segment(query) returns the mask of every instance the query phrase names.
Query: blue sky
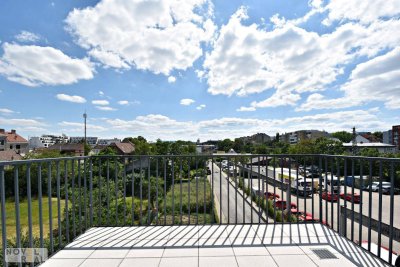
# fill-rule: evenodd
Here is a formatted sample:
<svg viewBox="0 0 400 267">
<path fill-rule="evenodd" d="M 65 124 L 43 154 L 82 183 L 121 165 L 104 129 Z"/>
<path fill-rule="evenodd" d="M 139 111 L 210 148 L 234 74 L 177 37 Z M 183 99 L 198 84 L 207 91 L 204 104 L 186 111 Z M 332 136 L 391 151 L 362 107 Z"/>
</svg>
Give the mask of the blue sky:
<svg viewBox="0 0 400 267">
<path fill-rule="evenodd" d="M 262 132 L 272 135 L 302 129 L 315 129 L 331 131 L 350 130 L 355 125 L 359 131 L 385 130 L 400 122 L 400 3 L 396 0 L 355 0 L 350 2 L 345 0 L 239 1 L 179 0 L 163 1 L 118 0 L 98 1 L 61 1 L 8 0 L 0 2 L 0 100 L 0 128 L 15 129 L 26 137 L 44 134 L 65 134 L 78 137 L 83 134 L 82 115 L 85 110 L 88 114 L 88 135 L 103 137 L 121 137 L 142 135 L 149 139 L 184 140 L 231 138 Z"/>
</svg>

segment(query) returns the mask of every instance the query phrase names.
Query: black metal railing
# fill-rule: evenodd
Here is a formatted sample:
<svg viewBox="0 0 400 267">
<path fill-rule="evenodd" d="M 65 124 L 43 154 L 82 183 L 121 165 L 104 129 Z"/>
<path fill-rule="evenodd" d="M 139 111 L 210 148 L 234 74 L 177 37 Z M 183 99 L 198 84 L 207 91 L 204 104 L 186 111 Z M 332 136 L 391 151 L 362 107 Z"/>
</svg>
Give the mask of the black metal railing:
<svg viewBox="0 0 400 267">
<path fill-rule="evenodd" d="M 7 266 L 4 256 L 5 248 L 47 247 L 50 254 L 61 249 L 90 227 L 111 226 L 171 225 L 202 224 L 276 224 L 321 223 L 380 257 L 387 262 L 393 262 L 393 253 L 400 250 L 400 217 L 394 212 L 399 202 L 398 193 L 400 170 L 400 159 L 325 155 L 257 155 L 241 154 L 235 155 L 216 154 L 212 155 L 201 155 L 104 156 L 76 157 L 0 162 L 1 227 L 2 235 L 3 266 Z M 382 257 L 380 247 L 387 247 L 389 257 Z"/>
</svg>

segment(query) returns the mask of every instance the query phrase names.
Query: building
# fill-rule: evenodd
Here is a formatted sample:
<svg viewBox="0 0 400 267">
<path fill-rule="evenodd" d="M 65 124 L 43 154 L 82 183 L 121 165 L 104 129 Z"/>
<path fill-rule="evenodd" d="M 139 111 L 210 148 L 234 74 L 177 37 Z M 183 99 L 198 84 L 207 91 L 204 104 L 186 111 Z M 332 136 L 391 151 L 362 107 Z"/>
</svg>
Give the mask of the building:
<svg viewBox="0 0 400 267">
<path fill-rule="evenodd" d="M 108 146 L 114 149 L 118 155 L 128 155 L 132 154 L 135 150 L 134 144 L 130 143 L 131 142 L 128 142 L 124 143 L 113 143 L 110 145 Z"/>
<path fill-rule="evenodd" d="M 355 138 L 355 143 L 359 144 L 360 143 L 371 143 L 371 141 L 363 136 L 361 135 L 357 135 Z"/>
<path fill-rule="evenodd" d="M 62 154 L 66 154 L 76 156 L 84 156 L 84 145 L 83 143 L 75 144 L 68 143 L 64 144 L 55 144 L 49 147 L 48 149 L 51 150 L 56 150 L 60 152 Z"/>
<path fill-rule="evenodd" d="M 0 151 L 0 161 L 7 161 L 22 160 L 22 156 L 15 151 L 13 150 L 9 150 L 5 151 Z"/>
<path fill-rule="evenodd" d="M 243 140 L 244 143 L 261 144 L 263 144 L 267 142 L 271 141 L 271 137 L 268 135 L 264 133 L 258 133 L 251 136 L 241 137 L 239 139 Z"/>
<path fill-rule="evenodd" d="M 3 129 L 0 129 L 0 136 L 1 134 L 0 141 L 0 152 L 2 148 L 5 151 L 9 150 L 13 150 L 17 153 L 19 154 L 23 154 L 27 152 L 28 150 L 28 141 L 24 138 L 15 132 L 17 131 L 13 129 L 9 132 L 7 132 Z"/>
<path fill-rule="evenodd" d="M 112 139 L 98 139 L 97 141 L 97 145 L 106 146 L 111 145 L 113 143 L 120 143 L 121 141 L 120 139 L 116 138 Z"/>
<path fill-rule="evenodd" d="M 399 151 L 400 149 L 400 125 L 395 125 L 397 126 L 392 126 L 392 144 L 396 146 Z"/>
<path fill-rule="evenodd" d="M 70 137 L 68 142 L 72 144 L 76 144 L 83 143 L 85 138 L 83 137 Z M 98 138 L 99 137 L 86 137 L 86 143 L 93 147 L 97 144 Z"/>
<path fill-rule="evenodd" d="M 292 144 L 296 144 L 300 142 L 300 141 L 309 140 L 315 140 L 319 138 L 324 137 L 328 138 L 329 134 L 325 131 L 313 130 L 299 130 L 301 131 L 290 132 L 279 136 L 279 141 L 288 143 Z"/>
<path fill-rule="evenodd" d="M 89 153 L 89 155 L 98 155 L 101 151 L 107 147 L 107 145 L 101 145 L 97 144 L 97 145 L 93 147 Z"/>
<path fill-rule="evenodd" d="M 354 144 L 354 148 L 358 151 L 364 148 L 370 148 L 375 149 L 380 153 L 396 153 L 397 151 L 397 147 L 394 145 L 382 143 L 374 143 L 368 142 L 366 143 L 356 143 Z M 353 143 L 351 142 L 349 143 L 343 143 L 343 146 L 347 152 L 353 152 Z"/>
<path fill-rule="evenodd" d="M 383 143 L 389 144 L 393 144 L 392 135 L 392 130 L 387 130 L 389 131 L 384 131 L 383 134 Z"/>
<path fill-rule="evenodd" d="M 66 143 L 67 143 L 68 139 L 69 138 L 65 135 L 58 136 L 54 135 L 43 135 L 39 137 L 31 137 L 29 140 L 29 149 L 46 148 L 47 148 L 55 144 Z"/>
<path fill-rule="evenodd" d="M 216 149 L 216 145 L 203 145 L 200 144 L 196 145 L 196 153 L 199 154 L 212 154 Z"/>
</svg>

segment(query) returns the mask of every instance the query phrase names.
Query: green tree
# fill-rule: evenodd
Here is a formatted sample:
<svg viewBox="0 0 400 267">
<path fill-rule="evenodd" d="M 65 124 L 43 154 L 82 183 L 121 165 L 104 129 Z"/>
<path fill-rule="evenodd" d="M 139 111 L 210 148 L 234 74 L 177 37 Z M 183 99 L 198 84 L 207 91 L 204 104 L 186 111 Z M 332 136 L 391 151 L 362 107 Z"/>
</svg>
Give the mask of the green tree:
<svg viewBox="0 0 400 267">
<path fill-rule="evenodd" d="M 347 143 L 352 141 L 353 137 L 352 133 L 345 131 L 337 131 L 339 132 L 335 132 L 331 134 L 331 136 L 337 138 L 342 142 Z"/>
</svg>

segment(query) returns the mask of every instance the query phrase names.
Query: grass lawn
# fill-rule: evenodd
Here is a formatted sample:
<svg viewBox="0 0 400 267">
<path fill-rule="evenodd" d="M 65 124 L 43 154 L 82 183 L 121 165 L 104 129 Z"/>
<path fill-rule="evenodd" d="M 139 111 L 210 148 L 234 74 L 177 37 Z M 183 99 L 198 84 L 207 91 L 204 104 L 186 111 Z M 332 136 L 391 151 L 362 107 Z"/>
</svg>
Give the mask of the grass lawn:
<svg viewBox="0 0 400 267">
<path fill-rule="evenodd" d="M 10 238 L 14 237 L 16 234 L 16 229 L 15 208 L 14 199 L 7 199 L 6 202 L 6 225 L 7 237 Z M 39 222 L 39 202 L 38 198 L 34 198 L 36 199 L 32 199 L 32 217 L 33 235 L 39 237 L 40 233 Z M 20 199 L 20 215 L 21 233 L 28 232 L 28 204 L 27 199 Z M 47 196 L 42 198 L 43 229 L 43 233 L 44 237 L 48 236 L 49 232 L 49 211 L 48 200 Z M 58 222 L 57 218 L 58 214 L 57 209 L 57 198 L 52 198 L 51 202 L 52 206 L 52 221 L 53 229 L 56 229 L 58 226 Z M 61 220 L 64 215 L 65 200 L 60 200 L 61 210 Z M 71 207 L 71 203 L 69 203 L 69 207 Z"/>
</svg>

